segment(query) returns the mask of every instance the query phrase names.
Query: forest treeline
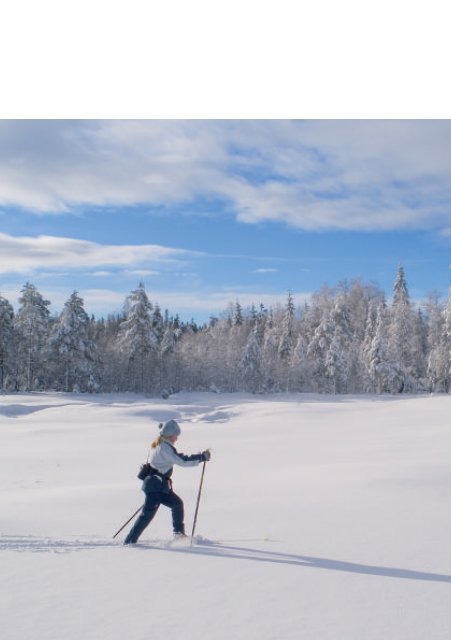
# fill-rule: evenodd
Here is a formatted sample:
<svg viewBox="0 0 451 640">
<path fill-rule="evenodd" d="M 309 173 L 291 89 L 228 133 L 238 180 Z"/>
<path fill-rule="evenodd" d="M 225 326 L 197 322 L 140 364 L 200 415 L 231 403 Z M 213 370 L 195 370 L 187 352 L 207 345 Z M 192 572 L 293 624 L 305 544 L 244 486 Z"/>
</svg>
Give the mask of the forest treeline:
<svg viewBox="0 0 451 640">
<path fill-rule="evenodd" d="M 74 291 L 57 317 L 50 314 L 49 305 L 33 284 L 27 282 L 22 289 L 17 314 L 6 298 L 0 296 L 0 388 L 5 391 L 55 390 L 60 391 L 103 392 L 131 391 L 165 395 L 182 390 L 248 391 L 258 393 L 288 391 L 331 393 L 382 393 L 449 392 L 451 380 L 451 294 L 446 302 L 432 292 L 420 308 L 411 303 L 403 268 L 399 266 L 390 303 L 378 287 L 356 280 L 339 284 L 334 288 L 324 287 L 312 295 L 308 304 L 298 308 L 290 293 L 284 305 L 266 308 L 262 305 L 245 309 L 237 302 L 231 303 L 223 313 L 204 324 L 182 322 L 150 301 L 142 283 L 126 299 L 122 313 L 98 319 L 87 315 L 82 298 Z"/>
</svg>

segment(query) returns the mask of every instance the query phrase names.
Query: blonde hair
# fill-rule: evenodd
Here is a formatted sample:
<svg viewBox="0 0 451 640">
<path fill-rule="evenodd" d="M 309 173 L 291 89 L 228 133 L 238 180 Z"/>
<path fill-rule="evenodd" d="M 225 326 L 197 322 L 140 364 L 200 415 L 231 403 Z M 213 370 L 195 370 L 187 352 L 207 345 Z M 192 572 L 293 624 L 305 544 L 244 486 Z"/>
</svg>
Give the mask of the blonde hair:
<svg viewBox="0 0 451 640">
<path fill-rule="evenodd" d="M 151 448 L 154 449 L 158 446 L 160 445 L 164 438 L 160 434 L 152 443 Z"/>
</svg>

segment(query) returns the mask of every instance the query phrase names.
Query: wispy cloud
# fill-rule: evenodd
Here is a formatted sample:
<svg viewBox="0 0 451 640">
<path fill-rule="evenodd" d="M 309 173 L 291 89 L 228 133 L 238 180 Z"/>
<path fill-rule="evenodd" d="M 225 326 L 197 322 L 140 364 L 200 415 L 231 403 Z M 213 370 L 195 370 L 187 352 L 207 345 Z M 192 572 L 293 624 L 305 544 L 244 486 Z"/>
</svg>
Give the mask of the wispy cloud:
<svg viewBox="0 0 451 640">
<path fill-rule="evenodd" d="M 253 273 L 259 273 L 263 274 L 268 273 L 274 273 L 278 272 L 278 269 L 274 268 L 258 268 L 253 271 Z"/>
<path fill-rule="evenodd" d="M 148 204 L 168 207 L 211 199 L 233 212 L 240 221 L 251 224 L 267 221 L 280 222 L 308 230 L 335 229 L 374 230 L 451 227 L 451 121 L 388 121 L 107 121 L 0 121 L 0 205 L 22 207 L 40 214 L 69 212 L 85 205 L 99 206 Z"/>
<path fill-rule="evenodd" d="M 137 269 L 133 270 L 124 270 L 122 273 L 128 277 L 139 277 L 143 278 L 148 277 L 161 275 L 159 271 L 144 269 Z"/>
<path fill-rule="evenodd" d="M 156 245 L 104 245 L 97 243 L 78 239 L 52 236 L 24 237 L 14 237 L 0 232 L 0 273 L 15 273 L 28 274 L 41 269 L 80 268 L 109 266 L 120 267 L 137 266 L 144 263 L 153 263 L 176 262 L 193 254 L 183 250 Z M 102 270 L 97 270 L 97 276 L 106 276 L 109 272 Z M 145 270 L 146 275 L 156 272 Z"/>
</svg>

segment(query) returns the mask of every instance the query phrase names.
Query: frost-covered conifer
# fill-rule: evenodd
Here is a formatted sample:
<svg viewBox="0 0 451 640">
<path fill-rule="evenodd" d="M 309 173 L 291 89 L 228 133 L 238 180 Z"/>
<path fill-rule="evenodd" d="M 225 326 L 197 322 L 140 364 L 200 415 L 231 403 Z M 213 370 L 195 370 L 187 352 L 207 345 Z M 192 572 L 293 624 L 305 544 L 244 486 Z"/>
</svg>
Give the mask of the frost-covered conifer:
<svg viewBox="0 0 451 640">
<path fill-rule="evenodd" d="M 375 391 L 374 380 L 370 375 L 371 365 L 371 351 L 372 345 L 376 332 L 376 328 L 378 309 L 378 305 L 376 300 L 371 300 L 368 309 L 365 329 L 364 338 L 360 346 L 362 362 L 364 367 L 363 384 L 362 390 L 367 391 Z"/>
<path fill-rule="evenodd" d="M 162 354 L 166 354 L 171 353 L 174 349 L 175 345 L 177 341 L 177 336 L 179 334 L 172 323 L 169 323 L 166 327 L 162 339 L 160 347 Z"/>
<path fill-rule="evenodd" d="M 353 311 L 350 306 L 349 301 L 349 291 L 343 289 L 337 293 L 330 315 L 330 319 L 334 327 L 334 334 L 327 358 L 328 362 L 333 364 L 329 364 L 329 369 L 332 366 L 334 372 L 332 376 L 328 373 L 328 378 L 333 381 L 333 393 L 344 392 L 349 384 L 353 389 L 354 383 L 352 377 L 358 369 L 358 361 L 359 351 L 355 347 L 355 331 L 353 325 Z"/>
<path fill-rule="evenodd" d="M 237 301 L 236 300 L 234 307 L 233 306 L 232 319 L 232 325 L 235 326 L 241 326 L 243 323 L 243 312 L 241 304 Z"/>
<path fill-rule="evenodd" d="M 128 296 L 123 314 L 91 321 L 78 309 L 88 339 L 96 345 L 98 354 L 92 374 L 79 380 L 68 354 L 78 353 L 74 327 L 77 314 L 68 301 L 59 320 L 50 319 L 47 304 L 31 284 L 25 285 L 18 314 L 13 320 L 13 337 L 8 340 L 8 329 L 11 325 L 12 309 L 0 297 L 0 365 L 0 380 L 7 389 L 74 388 L 110 391 L 129 390 L 159 392 L 163 389 L 280 391 L 363 392 L 395 392 L 420 390 L 449 391 L 451 376 L 451 295 L 444 310 L 438 298 L 426 308 L 426 313 L 412 308 L 403 271 L 401 267 L 397 275 L 392 303 L 387 310 L 381 291 L 358 281 L 340 283 L 335 290 L 324 286 L 316 293 L 298 316 L 290 293 L 285 307 L 243 309 L 239 303 L 231 303 L 225 311 L 201 327 L 193 321 L 185 324 L 171 318 L 166 310 L 163 318 L 158 304 L 152 307 L 142 284 Z M 15 354 L 6 353 L 5 346 L 16 349 Z M 84 368 L 78 363 L 75 370 L 80 371 Z M 51 339 L 47 336 L 52 325 Z"/>
<path fill-rule="evenodd" d="M 178 318 L 171 320 L 166 314 L 165 325 L 165 329 L 161 341 L 159 351 L 159 378 L 158 385 L 161 392 L 180 388 L 181 383 L 182 369 L 181 354 L 177 347 L 177 343 L 182 337 L 183 333 L 180 327 Z"/>
<path fill-rule="evenodd" d="M 330 383 L 330 389 L 334 394 L 346 392 L 347 371 L 345 355 L 343 346 L 344 342 L 343 331 L 340 325 L 336 325 L 332 339 L 325 355 L 324 363 L 325 369 L 325 374 Z"/>
<path fill-rule="evenodd" d="M 442 334 L 442 343 L 440 364 L 442 373 L 442 387 L 445 392 L 449 392 L 451 389 L 451 289 L 450 287 L 447 303 L 445 307 L 443 315 L 444 319 L 444 324 Z"/>
<path fill-rule="evenodd" d="M 278 348 L 278 355 L 283 360 L 287 360 L 290 358 L 295 342 L 295 330 L 294 326 L 295 322 L 295 308 L 292 295 L 289 293 L 282 320 Z"/>
<path fill-rule="evenodd" d="M 155 338 L 158 345 L 161 343 L 165 330 L 165 325 L 161 311 L 160 306 L 156 303 L 151 315 L 152 319 L 152 324 L 153 334 Z"/>
<path fill-rule="evenodd" d="M 294 347 L 296 343 L 295 320 L 295 308 L 292 295 L 289 293 L 283 314 L 281 318 L 278 345 L 278 355 L 279 361 L 276 369 L 280 387 L 287 391 L 291 388 L 292 358 Z"/>
<path fill-rule="evenodd" d="M 94 366 L 96 351 L 95 345 L 89 335 L 90 320 L 84 308 L 83 300 L 75 290 L 66 302 L 58 320 L 53 327 L 49 343 L 50 343 L 51 353 L 54 357 L 56 371 L 60 370 L 62 374 L 62 380 L 64 391 L 70 391 L 76 390 L 85 391 L 95 390 L 97 384 L 94 377 Z"/>
<path fill-rule="evenodd" d="M 427 379 L 428 330 L 427 324 L 422 310 L 420 308 L 414 313 L 413 322 L 412 351 L 412 363 L 411 374 L 415 380 L 416 387 L 420 390 L 426 390 L 428 386 Z"/>
<path fill-rule="evenodd" d="M 426 303 L 426 308 L 428 316 L 428 342 L 429 352 L 427 364 L 427 371 L 428 379 L 431 391 L 437 391 L 442 387 L 443 381 L 447 374 L 447 354 L 444 353 L 444 346 L 443 341 L 445 334 L 445 318 L 444 311 L 441 309 L 437 294 L 431 294 Z"/>
<path fill-rule="evenodd" d="M 393 372 L 389 357 L 388 332 L 388 327 L 389 323 L 388 316 L 388 312 L 384 301 L 378 304 L 374 333 L 371 343 L 366 355 L 369 373 L 374 388 L 379 394 L 391 390 L 390 386 L 392 382 Z"/>
<path fill-rule="evenodd" d="M 243 356 L 239 364 L 239 366 L 246 389 L 256 392 L 261 390 L 264 377 L 262 371 L 262 347 L 264 331 L 264 320 L 259 319 L 254 315 L 252 330 L 249 335 L 247 342 L 244 348 Z"/>
<path fill-rule="evenodd" d="M 126 384 L 129 388 L 142 391 L 145 389 L 145 366 L 148 356 L 158 348 L 158 337 L 154 330 L 152 314 L 152 306 L 147 296 L 143 283 L 140 283 L 136 290 L 132 291 L 127 298 L 125 308 L 126 318 L 120 325 L 118 335 L 118 343 L 120 351 L 126 356 L 128 371 L 132 379 L 128 379 Z M 137 375 L 137 379 L 132 377 Z"/>
<path fill-rule="evenodd" d="M 312 384 L 313 378 L 313 370 L 311 361 L 308 356 L 308 344 L 301 325 L 301 329 L 298 336 L 296 344 L 293 351 L 291 364 L 292 368 L 291 378 L 294 386 L 294 390 L 301 391 L 315 391 L 316 389 L 314 384 Z"/>
<path fill-rule="evenodd" d="M 413 378 L 415 369 L 414 320 L 414 314 L 410 300 L 403 267 L 399 266 L 393 290 L 393 298 L 390 315 L 389 338 L 389 347 L 392 359 L 401 377 L 398 391 L 413 391 L 415 388 L 415 382 Z"/>
<path fill-rule="evenodd" d="M 47 342 L 50 328 L 50 313 L 48 308 L 50 301 L 44 299 L 33 284 L 27 283 L 23 287 L 19 301 L 20 306 L 14 322 L 18 337 L 18 367 L 19 387 L 28 390 L 39 389 L 44 387 L 46 383 L 45 376 L 45 367 Z"/>
<path fill-rule="evenodd" d="M 326 358 L 335 335 L 335 325 L 331 318 L 331 310 L 325 309 L 324 314 L 315 330 L 312 338 L 308 345 L 308 354 L 313 366 L 313 376 L 316 382 L 319 391 L 326 391 L 328 387 L 328 378 L 326 370 Z"/>
<path fill-rule="evenodd" d="M 4 389 L 5 379 L 9 369 L 9 365 L 12 364 L 13 350 L 13 322 L 14 314 L 12 306 L 4 297 L 0 295 L 0 389 Z"/>
<path fill-rule="evenodd" d="M 265 378 L 264 386 L 265 390 L 278 390 L 280 386 L 280 381 L 278 380 L 279 372 L 279 366 L 280 357 L 278 353 L 278 349 L 280 341 L 280 320 L 278 323 L 273 309 L 269 309 L 265 324 L 262 351 L 263 370 Z"/>
</svg>

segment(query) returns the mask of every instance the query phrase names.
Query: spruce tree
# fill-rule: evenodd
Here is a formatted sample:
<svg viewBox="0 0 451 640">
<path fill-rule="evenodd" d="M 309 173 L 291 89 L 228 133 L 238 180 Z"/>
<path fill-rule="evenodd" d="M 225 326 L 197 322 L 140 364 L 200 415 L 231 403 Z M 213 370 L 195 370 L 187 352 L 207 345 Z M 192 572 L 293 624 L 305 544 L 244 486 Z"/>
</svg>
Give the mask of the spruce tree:
<svg viewBox="0 0 451 640">
<path fill-rule="evenodd" d="M 292 295 L 289 292 L 281 325 L 281 329 L 278 347 L 278 354 L 281 359 L 286 361 L 290 358 L 295 342 L 295 308 Z"/>
<path fill-rule="evenodd" d="M 389 347 L 391 355 L 400 374 L 400 379 L 397 391 L 412 391 L 415 387 L 413 376 L 415 368 L 414 345 L 414 314 L 409 295 L 403 267 L 399 266 L 393 290 L 393 297 L 390 315 L 389 340 Z"/>
<path fill-rule="evenodd" d="M 118 342 L 119 348 L 126 358 L 129 378 L 126 384 L 130 389 L 144 391 L 146 379 L 146 363 L 150 354 L 158 349 L 158 337 L 154 329 L 152 313 L 152 306 L 147 296 L 143 283 L 140 283 L 137 288 L 127 297 L 125 308 L 126 317 L 120 324 L 118 335 Z M 147 379 L 150 373 L 147 372 Z"/>
<path fill-rule="evenodd" d="M 62 370 L 63 376 L 63 387 L 65 391 L 90 391 L 96 388 L 94 377 L 94 365 L 96 349 L 94 343 L 89 335 L 90 321 L 84 307 L 84 301 L 75 290 L 66 302 L 57 322 L 53 328 L 50 340 L 51 351 L 57 364 L 56 369 Z"/>
<path fill-rule="evenodd" d="M 19 386 L 29 391 L 42 388 L 46 386 L 45 370 L 47 342 L 50 329 L 50 313 L 48 308 L 50 301 L 44 299 L 33 284 L 27 283 L 23 287 L 19 301 L 20 306 L 15 319 L 15 327 L 18 337 L 18 364 Z"/>
<path fill-rule="evenodd" d="M 233 326 L 241 326 L 243 323 L 243 312 L 241 304 L 237 301 L 236 300 L 234 307 L 233 306 L 232 318 L 232 322 Z"/>
</svg>

